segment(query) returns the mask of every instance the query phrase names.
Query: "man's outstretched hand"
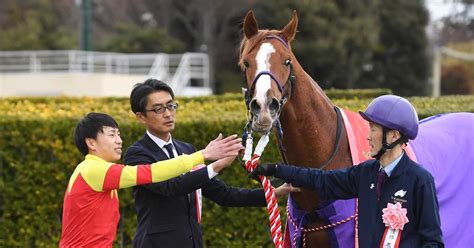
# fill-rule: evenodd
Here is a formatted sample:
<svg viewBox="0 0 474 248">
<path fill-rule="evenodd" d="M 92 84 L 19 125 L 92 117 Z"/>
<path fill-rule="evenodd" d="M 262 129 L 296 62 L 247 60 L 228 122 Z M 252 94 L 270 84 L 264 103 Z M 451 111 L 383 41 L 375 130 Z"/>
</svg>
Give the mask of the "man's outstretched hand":
<svg viewBox="0 0 474 248">
<path fill-rule="evenodd" d="M 233 156 L 237 156 L 240 150 L 245 149 L 241 144 L 242 139 L 235 135 L 231 135 L 225 138 L 224 139 L 221 133 L 219 136 L 208 144 L 205 149 L 201 150 L 205 160 L 208 161 L 218 160 L 226 157 Z"/>
<path fill-rule="evenodd" d="M 267 176 L 271 176 L 275 175 L 277 167 L 277 164 L 265 164 L 261 165 L 257 165 L 257 166 L 250 174 L 249 172 L 249 177 L 250 177 L 256 180 L 259 180 L 258 176 L 261 175 Z"/>
</svg>

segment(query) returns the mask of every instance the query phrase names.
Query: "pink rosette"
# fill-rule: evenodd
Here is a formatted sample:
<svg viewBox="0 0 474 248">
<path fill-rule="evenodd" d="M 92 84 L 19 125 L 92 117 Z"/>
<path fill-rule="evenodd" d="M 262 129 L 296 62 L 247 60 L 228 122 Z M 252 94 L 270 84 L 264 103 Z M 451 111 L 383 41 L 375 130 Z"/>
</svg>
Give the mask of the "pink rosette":
<svg viewBox="0 0 474 248">
<path fill-rule="evenodd" d="M 382 211 L 383 213 L 382 218 L 384 223 L 386 227 L 390 227 L 392 229 L 403 230 L 404 225 L 409 222 L 409 221 L 406 215 L 408 211 L 400 206 L 402 205 L 398 202 L 395 204 L 388 203 L 386 209 L 385 207 Z"/>
</svg>

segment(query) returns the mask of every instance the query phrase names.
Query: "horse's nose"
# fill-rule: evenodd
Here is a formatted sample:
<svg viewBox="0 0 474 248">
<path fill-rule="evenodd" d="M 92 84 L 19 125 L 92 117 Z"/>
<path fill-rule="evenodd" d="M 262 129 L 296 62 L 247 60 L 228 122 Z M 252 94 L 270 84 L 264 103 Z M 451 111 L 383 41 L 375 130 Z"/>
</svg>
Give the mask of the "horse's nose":
<svg viewBox="0 0 474 248">
<path fill-rule="evenodd" d="M 271 116 L 274 117 L 276 116 L 280 109 L 280 104 L 279 100 L 273 97 L 272 96 L 271 100 L 267 100 L 265 108 L 268 107 L 267 111 L 264 112 L 270 113 Z M 258 116 L 260 113 L 262 109 L 261 105 L 255 100 L 257 99 L 253 99 L 250 103 L 250 109 L 251 113 L 255 116 Z"/>
<path fill-rule="evenodd" d="M 269 104 L 269 111 L 272 117 L 275 117 L 279 111 L 280 109 L 280 104 L 279 100 L 275 99 L 277 98 L 272 97 L 272 99 Z"/>
<path fill-rule="evenodd" d="M 261 108 L 259 104 L 257 103 L 256 99 L 252 99 L 254 100 L 251 100 L 250 105 L 250 111 L 253 115 L 258 116 L 258 115 L 260 112 Z"/>
</svg>

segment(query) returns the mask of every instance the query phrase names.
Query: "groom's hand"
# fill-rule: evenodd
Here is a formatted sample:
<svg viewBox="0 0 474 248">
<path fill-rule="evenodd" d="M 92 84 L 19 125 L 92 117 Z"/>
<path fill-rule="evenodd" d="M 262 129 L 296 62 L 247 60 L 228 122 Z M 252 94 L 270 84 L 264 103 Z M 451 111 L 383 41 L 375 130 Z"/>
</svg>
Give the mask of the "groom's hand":
<svg viewBox="0 0 474 248">
<path fill-rule="evenodd" d="M 258 176 L 262 175 L 267 176 L 271 176 L 275 175 L 277 166 L 277 164 L 265 164 L 261 165 L 257 165 L 257 166 L 250 174 L 249 172 L 249 177 L 250 177 L 256 180 L 259 180 Z"/>
</svg>

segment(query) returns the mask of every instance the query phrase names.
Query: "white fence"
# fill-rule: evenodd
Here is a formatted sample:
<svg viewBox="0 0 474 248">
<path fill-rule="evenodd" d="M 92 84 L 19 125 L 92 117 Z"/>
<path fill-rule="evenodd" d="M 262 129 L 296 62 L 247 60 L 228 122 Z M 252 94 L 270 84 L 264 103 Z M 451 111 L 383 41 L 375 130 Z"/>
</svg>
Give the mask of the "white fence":
<svg viewBox="0 0 474 248">
<path fill-rule="evenodd" d="M 54 73 L 77 75 L 84 74 L 109 74 L 117 76 L 140 76 L 144 78 L 150 77 L 162 80 L 170 84 L 175 91 L 177 95 L 204 95 L 213 93 L 209 80 L 209 60 L 207 54 L 201 53 L 167 54 L 160 53 L 156 54 L 128 54 L 101 52 L 73 51 L 69 51 L 0 51 L 0 74 L 5 78 L 13 78 L 17 75 L 25 76 L 25 74 L 38 75 L 50 75 Z M 3 88 L 8 87 L 8 82 L 3 82 Z M 63 82 L 65 85 L 69 82 Z"/>
</svg>

